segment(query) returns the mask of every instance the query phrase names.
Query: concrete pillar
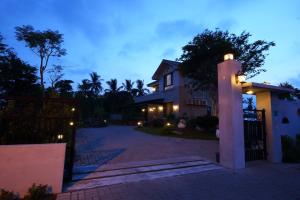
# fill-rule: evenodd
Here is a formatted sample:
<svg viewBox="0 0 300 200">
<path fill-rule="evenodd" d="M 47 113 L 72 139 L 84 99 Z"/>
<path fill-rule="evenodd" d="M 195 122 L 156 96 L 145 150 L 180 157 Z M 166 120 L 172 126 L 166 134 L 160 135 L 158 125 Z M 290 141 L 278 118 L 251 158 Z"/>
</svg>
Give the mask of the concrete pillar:
<svg viewBox="0 0 300 200">
<path fill-rule="evenodd" d="M 235 75 L 241 70 L 241 65 L 238 61 L 234 60 L 228 60 L 218 64 L 218 92 L 219 114 L 219 121 L 220 139 L 219 143 L 220 155 L 220 161 L 223 166 L 233 169 L 240 169 L 245 167 L 244 133 L 243 115 L 242 102 L 242 88 L 240 83 L 236 83 L 236 79 Z"/>
<path fill-rule="evenodd" d="M 281 145 L 281 137 L 275 126 L 273 117 L 272 112 L 272 94 L 269 90 L 264 92 L 257 92 L 256 95 L 256 105 L 258 110 L 260 110 L 265 109 L 266 125 L 266 133 L 267 157 L 268 161 L 277 163 L 281 162 L 282 158 Z"/>
</svg>

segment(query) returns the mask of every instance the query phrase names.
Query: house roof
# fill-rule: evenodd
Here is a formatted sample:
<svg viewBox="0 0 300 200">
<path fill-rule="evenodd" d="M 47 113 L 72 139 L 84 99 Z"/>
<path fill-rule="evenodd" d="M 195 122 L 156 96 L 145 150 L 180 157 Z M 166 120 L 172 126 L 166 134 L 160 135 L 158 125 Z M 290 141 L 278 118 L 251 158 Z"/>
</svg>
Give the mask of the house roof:
<svg viewBox="0 0 300 200">
<path fill-rule="evenodd" d="M 152 82 L 147 84 L 148 87 L 152 87 L 158 85 L 159 84 L 157 80 L 156 80 Z"/>
<path fill-rule="evenodd" d="M 248 93 L 246 92 L 250 90 L 253 91 L 254 93 L 268 91 L 279 93 L 283 93 L 292 92 L 295 90 L 291 89 L 278 86 L 271 85 L 267 84 L 251 82 L 247 82 L 242 85 L 243 91 L 243 92 Z"/>
<path fill-rule="evenodd" d="M 158 67 L 152 77 L 153 80 L 158 80 L 161 73 L 167 69 L 169 67 L 173 67 L 171 68 L 177 69 L 179 64 L 180 64 L 180 62 L 174 61 L 163 59 Z"/>
</svg>

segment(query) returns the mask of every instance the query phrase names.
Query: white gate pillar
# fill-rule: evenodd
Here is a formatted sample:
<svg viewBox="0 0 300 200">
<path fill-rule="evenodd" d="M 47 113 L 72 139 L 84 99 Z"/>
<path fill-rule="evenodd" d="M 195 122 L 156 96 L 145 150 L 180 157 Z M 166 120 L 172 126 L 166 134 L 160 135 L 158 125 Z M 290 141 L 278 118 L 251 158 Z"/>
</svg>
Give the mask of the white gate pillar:
<svg viewBox="0 0 300 200">
<path fill-rule="evenodd" d="M 218 92 L 219 114 L 219 122 L 220 138 L 219 142 L 220 156 L 220 163 L 224 166 L 233 169 L 240 169 L 245 167 L 244 133 L 243 115 L 242 102 L 242 89 L 241 84 L 236 82 L 236 75 L 241 69 L 241 63 L 235 60 L 226 60 L 218 65 Z"/>
</svg>

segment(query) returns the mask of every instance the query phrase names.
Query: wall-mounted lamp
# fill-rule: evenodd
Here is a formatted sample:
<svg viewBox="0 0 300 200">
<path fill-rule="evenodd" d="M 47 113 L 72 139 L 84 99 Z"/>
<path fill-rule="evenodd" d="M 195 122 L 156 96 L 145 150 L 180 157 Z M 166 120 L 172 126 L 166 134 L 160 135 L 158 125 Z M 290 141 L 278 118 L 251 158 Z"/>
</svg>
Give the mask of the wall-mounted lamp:
<svg viewBox="0 0 300 200">
<path fill-rule="evenodd" d="M 246 91 L 246 93 L 250 95 L 254 94 L 254 91 L 250 90 Z"/>
<path fill-rule="evenodd" d="M 234 55 L 231 53 L 227 54 L 225 54 L 224 57 L 224 61 L 231 60 L 235 59 L 234 58 Z"/>
<path fill-rule="evenodd" d="M 241 83 L 241 84 L 246 82 L 246 76 L 243 72 L 239 71 L 236 75 L 236 83 Z"/>
</svg>

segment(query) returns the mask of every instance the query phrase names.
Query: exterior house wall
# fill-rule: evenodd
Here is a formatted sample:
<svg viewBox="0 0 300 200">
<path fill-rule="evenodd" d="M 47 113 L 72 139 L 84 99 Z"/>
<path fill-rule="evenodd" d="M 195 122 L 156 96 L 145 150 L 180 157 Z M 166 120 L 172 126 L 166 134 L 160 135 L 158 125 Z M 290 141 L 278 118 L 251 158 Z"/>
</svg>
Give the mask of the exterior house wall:
<svg viewBox="0 0 300 200">
<path fill-rule="evenodd" d="M 298 113 L 298 109 L 300 109 L 300 100 L 291 101 L 287 100 L 283 100 L 279 99 L 277 95 L 273 93 L 272 98 L 272 108 L 273 108 L 272 112 L 273 118 L 274 130 L 280 134 L 281 135 L 288 135 L 292 137 L 296 137 L 296 134 L 300 134 L 300 113 Z M 285 116 L 289 121 L 289 123 L 285 124 L 286 123 L 282 123 L 282 120 Z"/>
<path fill-rule="evenodd" d="M 63 176 L 64 170 L 64 165 L 66 145 L 64 142 L 59 144 L 44 144 L 22 145 L 0 145 L 0 187 L 7 190 L 17 192 L 22 197 L 32 185 L 33 183 L 47 185 L 52 187 L 52 193 L 58 193 L 62 191 Z"/>
</svg>

